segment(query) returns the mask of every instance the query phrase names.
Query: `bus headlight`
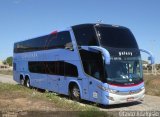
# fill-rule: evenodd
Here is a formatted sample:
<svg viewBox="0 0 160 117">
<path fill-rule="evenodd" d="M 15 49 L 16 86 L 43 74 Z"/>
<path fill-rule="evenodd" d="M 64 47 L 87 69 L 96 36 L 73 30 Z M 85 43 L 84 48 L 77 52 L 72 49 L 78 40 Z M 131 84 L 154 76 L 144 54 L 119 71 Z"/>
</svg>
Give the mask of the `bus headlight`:
<svg viewBox="0 0 160 117">
<path fill-rule="evenodd" d="M 109 89 L 108 88 L 108 92 L 111 93 L 117 93 L 118 91 L 117 90 Z"/>
<path fill-rule="evenodd" d="M 106 96 L 109 100 L 114 101 L 114 98 L 110 96 Z"/>
<path fill-rule="evenodd" d="M 108 88 L 107 88 L 103 86 L 99 86 L 97 87 L 104 91 L 107 91 L 108 93 Z"/>
<path fill-rule="evenodd" d="M 110 93 L 117 93 L 119 91 L 116 90 L 107 88 L 103 86 L 98 86 L 101 90 L 106 91 Z"/>
</svg>

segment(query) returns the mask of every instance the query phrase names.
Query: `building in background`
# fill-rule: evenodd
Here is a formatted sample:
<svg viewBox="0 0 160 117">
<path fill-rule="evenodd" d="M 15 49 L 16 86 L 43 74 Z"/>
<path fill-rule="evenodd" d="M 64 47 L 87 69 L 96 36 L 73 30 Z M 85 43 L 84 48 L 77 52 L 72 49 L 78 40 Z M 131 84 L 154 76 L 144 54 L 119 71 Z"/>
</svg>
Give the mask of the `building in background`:
<svg viewBox="0 0 160 117">
<path fill-rule="evenodd" d="M 149 63 L 148 62 L 143 60 L 142 63 L 143 69 L 146 70 L 147 70 L 147 69 L 149 65 Z"/>
<path fill-rule="evenodd" d="M 0 60 L 0 70 L 9 70 L 13 68 L 9 68 L 11 67 L 6 63 L 5 65 L 2 60 L 1 62 Z"/>
</svg>

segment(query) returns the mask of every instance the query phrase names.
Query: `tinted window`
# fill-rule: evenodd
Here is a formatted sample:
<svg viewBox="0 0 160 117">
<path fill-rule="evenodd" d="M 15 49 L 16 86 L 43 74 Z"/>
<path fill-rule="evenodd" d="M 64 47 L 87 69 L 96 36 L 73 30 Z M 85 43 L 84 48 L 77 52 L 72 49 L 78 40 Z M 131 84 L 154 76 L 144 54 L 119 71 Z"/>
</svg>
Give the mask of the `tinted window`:
<svg viewBox="0 0 160 117">
<path fill-rule="evenodd" d="M 48 41 L 48 44 L 45 46 L 50 49 L 55 48 L 62 48 L 69 49 L 73 49 L 72 41 L 71 40 L 70 33 L 66 31 L 65 32 L 61 32 L 56 35 L 58 36 L 52 35 L 54 36 L 51 35 Z"/>
<path fill-rule="evenodd" d="M 63 31 L 65 32 L 61 32 L 54 34 L 52 34 L 36 38 L 25 41 L 24 41 L 17 43 L 14 44 L 14 52 L 17 53 L 25 52 L 36 51 L 43 50 L 52 49 L 59 48 L 63 48 L 71 50 L 73 50 L 73 47 L 70 35 L 71 34 L 67 31 Z"/>
<path fill-rule="evenodd" d="M 101 45 L 104 46 L 119 48 L 138 48 L 137 42 L 136 41 L 132 33 L 126 28 L 109 27 L 104 27 L 106 26 L 102 27 L 96 27 L 100 40 Z"/>
<path fill-rule="evenodd" d="M 98 45 L 98 44 L 95 31 L 93 25 L 83 25 L 85 26 L 81 25 L 79 26 L 74 26 L 73 29 L 74 33 L 77 43 L 79 46 L 84 45 L 85 46 L 94 45 Z"/>
<path fill-rule="evenodd" d="M 76 77 L 78 77 L 78 71 L 76 66 L 69 63 L 65 63 L 65 76 Z"/>
<path fill-rule="evenodd" d="M 45 66 L 45 62 L 30 62 L 28 63 L 29 69 L 29 71 L 33 73 L 40 73 L 44 74 L 47 73 L 46 70 Z"/>
<path fill-rule="evenodd" d="M 57 64 L 57 62 L 45 62 L 45 68 L 47 72 L 45 73 L 50 74 L 57 74 L 58 69 L 56 68 Z M 38 71 L 37 73 L 39 73 Z"/>
<path fill-rule="evenodd" d="M 103 62 L 101 53 L 90 52 L 85 50 L 80 50 L 80 53 L 84 69 L 85 73 L 89 74 L 89 75 L 94 77 L 95 78 L 103 81 L 103 80 L 105 76 L 105 72 Z"/>
<path fill-rule="evenodd" d="M 49 40 L 49 36 L 47 36 L 49 35 L 45 36 L 33 39 L 25 41 L 20 42 L 15 44 L 14 48 L 14 52 L 16 53 L 27 52 L 33 51 L 37 51 L 45 49 L 45 45 L 47 41 L 48 38 Z"/>
<path fill-rule="evenodd" d="M 58 75 L 67 76 L 74 77 L 78 77 L 78 71 L 76 66 L 72 64 L 66 62 L 60 61 L 53 61 L 55 62 L 50 61 L 38 62 L 33 61 L 28 63 L 29 71 L 33 73 L 38 73 L 47 74 Z"/>
</svg>

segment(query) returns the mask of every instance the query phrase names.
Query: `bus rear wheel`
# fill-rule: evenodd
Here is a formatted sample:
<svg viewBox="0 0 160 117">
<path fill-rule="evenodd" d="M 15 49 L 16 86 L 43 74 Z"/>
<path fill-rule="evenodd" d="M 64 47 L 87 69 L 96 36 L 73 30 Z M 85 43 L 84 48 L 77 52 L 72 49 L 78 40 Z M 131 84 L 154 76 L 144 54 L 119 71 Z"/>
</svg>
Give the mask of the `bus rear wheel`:
<svg viewBox="0 0 160 117">
<path fill-rule="evenodd" d="M 23 85 L 24 87 L 25 82 L 26 81 L 22 78 L 20 78 L 20 85 Z"/>
<path fill-rule="evenodd" d="M 80 97 L 80 91 L 77 85 L 74 85 L 71 90 L 70 95 L 71 99 L 73 100 L 80 101 L 81 100 Z"/>
<path fill-rule="evenodd" d="M 31 88 L 30 83 L 30 79 L 28 78 L 26 78 L 26 87 Z"/>
</svg>

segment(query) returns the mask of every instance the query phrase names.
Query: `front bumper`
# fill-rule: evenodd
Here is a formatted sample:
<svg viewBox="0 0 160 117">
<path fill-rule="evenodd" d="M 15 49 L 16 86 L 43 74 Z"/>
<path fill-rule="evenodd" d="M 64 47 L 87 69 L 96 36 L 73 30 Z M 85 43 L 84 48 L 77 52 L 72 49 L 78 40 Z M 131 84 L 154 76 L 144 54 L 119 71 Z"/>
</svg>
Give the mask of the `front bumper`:
<svg viewBox="0 0 160 117">
<path fill-rule="evenodd" d="M 105 97 L 108 99 L 108 103 L 109 105 L 116 104 L 126 103 L 130 102 L 139 101 L 143 99 L 144 98 L 145 90 L 144 88 L 143 90 L 142 90 L 139 92 L 135 94 L 121 95 L 117 94 L 109 93 L 109 95 Z"/>
</svg>

